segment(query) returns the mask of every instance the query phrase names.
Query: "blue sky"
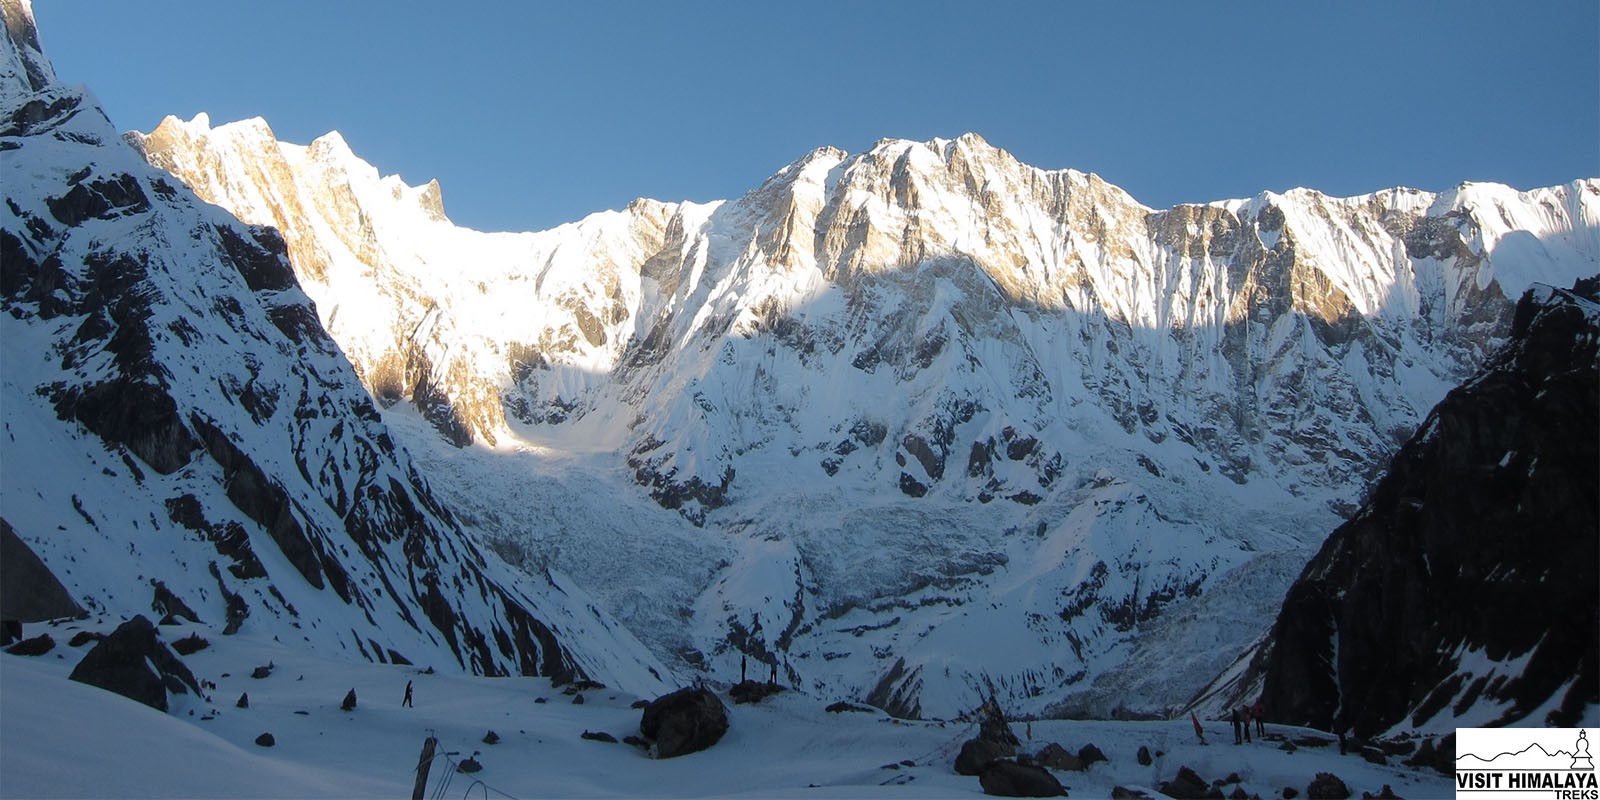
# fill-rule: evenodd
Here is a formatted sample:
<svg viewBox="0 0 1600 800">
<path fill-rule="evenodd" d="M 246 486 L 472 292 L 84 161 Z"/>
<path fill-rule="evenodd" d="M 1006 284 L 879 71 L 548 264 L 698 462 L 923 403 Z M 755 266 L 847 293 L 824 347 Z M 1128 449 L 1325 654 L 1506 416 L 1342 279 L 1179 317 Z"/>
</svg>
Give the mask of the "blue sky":
<svg viewBox="0 0 1600 800">
<path fill-rule="evenodd" d="M 814 147 L 831 144 L 856 153 L 883 137 L 926 139 L 975 131 L 1034 166 L 1092 171 L 1158 208 L 1306 186 L 1345 196 L 1403 184 L 1438 191 L 1465 180 L 1493 180 L 1527 188 L 1600 175 L 1600 3 L 1590 0 L 1535 2 L 1057 2 L 813 2 L 809 3 L 595 2 L 118 2 L 46 0 L 35 5 L 43 45 L 62 79 L 91 86 L 119 128 L 149 130 L 164 116 L 209 112 L 214 123 L 262 115 L 283 140 L 302 143 L 337 128 L 361 157 L 413 184 L 439 178 L 448 212 L 457 223 L 488 230 L 540 230 L 645 196 L 668 201 L 735 198 Z"/>
</svg>

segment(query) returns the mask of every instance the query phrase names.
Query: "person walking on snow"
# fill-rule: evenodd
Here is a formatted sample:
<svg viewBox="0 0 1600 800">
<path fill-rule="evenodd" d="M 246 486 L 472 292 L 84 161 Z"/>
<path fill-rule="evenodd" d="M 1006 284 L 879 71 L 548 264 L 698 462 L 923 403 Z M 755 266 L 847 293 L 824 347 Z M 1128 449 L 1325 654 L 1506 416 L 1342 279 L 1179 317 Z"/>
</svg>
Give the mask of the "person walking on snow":
<svg viewBox="0 0 1600 800">
<path fill-rule="evenodd" d="M 1258 699 L 1252 707 L 1252 717 L 1255 721 L 1258 737 L 1264 738 L 1265 734 L 1264 725 L 1264 700 Z"/>
<path fill-rule="evenodd" d="M 1241 706 L 1241 713 L 1243 724 L 1244 743 L 1252 743 L 1251 732 L 1252 712 L 1250 706 Z"/>
<path fill-rule="evenodd" d="M 1231 711 L 1231 715 L 1230 719 L 1233 727 L 1236 745 L 1242 744 L 1242 738 L 1241 717 L 1238 709 L 1236 708 Z"/>
<path fill-rule="evenodd" d="M 403 707 L 413 707 L 413 688 L 412 681 L 408 681 L 404 691 L 404 696 L 402 704 Z"/>
<path fill-rule="evenodd" d="M 1203 728 L 1200 722 L 1194 712 L 1191 712 L 1191 719 L 1195 731 L 1201 745 L 1206 745 Z"/>
</svg>

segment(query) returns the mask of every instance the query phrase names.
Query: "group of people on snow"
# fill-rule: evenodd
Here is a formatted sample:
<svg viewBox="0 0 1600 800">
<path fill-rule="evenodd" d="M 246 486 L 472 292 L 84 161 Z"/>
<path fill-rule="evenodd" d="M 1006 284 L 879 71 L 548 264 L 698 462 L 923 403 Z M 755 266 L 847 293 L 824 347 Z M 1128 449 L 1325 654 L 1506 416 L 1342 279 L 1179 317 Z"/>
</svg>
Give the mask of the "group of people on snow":
<svg viewBox="0 0 1600 800">
<path fill-rule="evenodd" d="M 1255 703 L 1238 707 L 1231 710 L 1230 715 L 1236 745 L 1252 742 L 1251 727 L 1253 721 L 1257 736 L 1265 736 L 1264 720 L 1265 712 L 1263 701 L 1258 699 Z M 1195 713 L 1191 711 L 1191 718 L 1197 737 L 1202 745 L 1206 744 L 1203 726 Z"/>
</svg>

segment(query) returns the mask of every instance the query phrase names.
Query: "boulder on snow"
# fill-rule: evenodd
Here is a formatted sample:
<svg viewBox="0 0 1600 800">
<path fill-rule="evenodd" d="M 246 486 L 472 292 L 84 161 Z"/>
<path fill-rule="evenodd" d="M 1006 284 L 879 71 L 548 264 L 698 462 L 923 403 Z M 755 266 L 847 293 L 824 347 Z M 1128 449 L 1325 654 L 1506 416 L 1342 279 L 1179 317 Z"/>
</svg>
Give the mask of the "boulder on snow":
<svg viewBox="0 0 1600 800">
<path fill-rule="evenodd" d="M 954 771 L 962 775 L 975 776 L 980 775 L 986 766 L 995 761 L 1007 758 L 1015 754 L 1016 747 L 980 738 L 973 738 L 964 743 L 954 763 Z"/>
<path fill-rule="evenodd" d="M 7 648 L 5 652 L 15 655 L 26 656 L 36 656 L 43 655 L 54 649 L 55 641 L 48 633 L 42 633 L 38 636 L 23 640 Z"/>
<path fill-rule="evenodd" d="M 275 737 L 269 732 L 264 732 L 255 739 L 255 744 L 264 747 L 271 747 L 275 746 Z"/>
<path fill-rule="evenodd" d="M 1394 792 L 1392 788 L 1389 784 L 1384 784 L 1379 793 L 1375 794 L 1363 791 L 1363 800 L 1404 800 Z"/>
<path fill-rule="evenodd" d="M 245 709 L 249 708 L 249 702 L 248 693 L 241 693 L 241 694 L 236 703 L 236 708 Z"/>
<path fill-rule="evenodd" d="M 1202 800 L 1211 792 L 1211 786 L 1193 770 L 1186 766 L 1181 766 L 1176 777 L 1172 780 L 1162 782 L 1157 788 L 1161 794 L 1180 800 Z"/>
<path fill-rule="evenodd" d="M 717 743 L 728 730 L 727 708 L 715 694 L 705 688 L 683 688 L 656 699 L 643 708 L 639 731 L 643 737 L 654 742 L 657 758 L 670 758 L 706 749 Z"/>
<path fill-rule="evenodd" d="M 1065 790 L 1056 778 L 1045 768 L 1034 765 L 1021 764 L 1005 760 L 999 760 L 988 763 L 979 775 L 980 785 L 985 794 L 996 796 L 1017 797 L 1053 797 L 1066 795 Z"/>
<path fill-rule="evenodd" d="M 1140 746 L 1136 756 L 1137 763 L 1142 766 L 1150 766 L 1154 762 L 1150 751 L 1147 746 Z"/>
<path fill-rule="evenodd" d="M 858 705 L 844 701 L 837 701 L 825 707 L 825 711 L 829 713 L 855 712 L 860 713 L 876 713 L 874 709 L 864 706 Z"/>
<path fill-rule="evenodd" d="M 729 692 L 729 696 L 736 704 L 757 703 L 769 696 L 774 695 L 782 691 L 782 687 L 775 683 L 744 680 L 732 687 Z"/>
<path fill-rule="evenodd" d="M 1308 800 L 1346 800 L 1351 797 L 1351 792 L 1345 783 L 1334 774 L 1325 772 L 1318 772 L 1305 791 Z"/>
<path fill-rule="evenodd" d="M 580 735 L 582 739 L 607 743 L 618 743 L 618 740 L 612 735 L 604 731 L 594 732 L 586 730 Z"/>
<path fill-rule="evenodd" d="M 172 649 L 182 656 L 187 656 L 204 649 L 209 646 L 209 642 L 205 639 L 197 634 L 193 634 L 173 642 Z"/>
<path fill-rule="evenodd" d="M 1282 791 L 1282 797 L 1286 800 L 1293 800 L 1299 796 L 1299 791 L 1293 787 L 1285 787 Z"/>
<path fill-rule="evenodd" d="M 1041 766 L 1056 770 L 1069 771 L 1081 771 L 1087 768 L 1087 764 L 1077 755 L 1070 753 L 1057 743 L 1050 743 L 1040 750 L 1034 757 L 1034 761 Z"/>
<path fill-rule="evenodd" d="M 191 690 L 197 695 L 201 693 L 199 686 L 189 669 L 158 640 L 155 626 L 141 614 L 124 623 L 88 651 L 70 675 L 70 679 L 111 691 L 163 711 L 168 709 L 167 693 L 183 694 Z"/>
<path fill-rule="evenodd" d="M 481 771 L 482 767 L 481 763 L 477 761 L 475 757 L 468 757 L 462 761 L 456 766 L 459 773 L 475 773 Z"/>
<path fill-rule="evenodd" d="M 499 735 L 491 729 L 487 731 L 482 740 L 483 743 L 491 745 L 497 744 L 500 740 Z"/>
<path fill-rule="evenodd" d="M 105 637 L 101 634 L 96 632 L 84 630 L 80 630 L 72 636 L 68 643 L 70 647 L 76 648 L 88 643 L 98 641 Z"/>
<path fill-rule="evenodd" d="M 1090 743 L 1081 747 L 1077 755 L 1086 767 L 1097 762 L 1105 762 L 1110 763 L 1108 757 L 1094 744 Z"/>
<path fill-rule="evenodd" d="M 269 677 L 275 667 L 275 665 L 270 661 L 269 664 L 255 667 L 252 672 L 250 677 L 254 679 L 263 679 Z"/>
<path fill-rule="evenodd" d="M 357 705 L 357 697 L 353 688 L 348 691 L 341 704 L 341 709 L 348 712 L 356 709 Z"/>
<path fill-rule="evenodd" d="M 572 700 L 572 704 L 584 704 L 585 700 L 584 695 L 580 693 L 574 695 Z"/>
</svg>

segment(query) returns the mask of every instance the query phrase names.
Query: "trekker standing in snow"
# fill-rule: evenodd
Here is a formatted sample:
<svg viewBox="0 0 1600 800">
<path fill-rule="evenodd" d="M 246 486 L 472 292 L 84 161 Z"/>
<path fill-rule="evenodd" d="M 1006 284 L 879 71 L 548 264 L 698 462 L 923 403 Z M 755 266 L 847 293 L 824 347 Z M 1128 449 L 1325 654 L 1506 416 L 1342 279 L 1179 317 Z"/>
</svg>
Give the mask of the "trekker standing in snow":
<svg viewBox="0 0 1600 800">
<path fill-rule="evenodd" d="M 1194 729 L 1201 745 L 1206 745 L 1203 728 L 1200 722 L 1194 712 L 1191 712 L 1191 718 Z"/>
<path fill-rule="evenodd" d="M 1258 698 L 1252 708 L 1252 716 L 1256 723 L 1258 737 L 1265 738 L 1264 721 L 1264 700 Z"/>
<path fill-rule="evenodd" d="M 413 688 L 412 681 L 408 681 L 404 691 L 404 696 L 402 704 L 403 707 L 413 707 Z"/>
<path fill-rule="evenodd" d="M 1243 724 L 1244 743 L 1252 743 L 1251 733 L 1252 713 L 1250 706 L 1241 706 L 1241 713 Z"/>
<path fill-rule="evenodd" d="M 1236 708 L 1231 711 L 1231 721 L 1235 738 L 1235 745 L 1242 744 L 1242 738 L 1241 717 L 1238 709 Z"/>
</svg>

